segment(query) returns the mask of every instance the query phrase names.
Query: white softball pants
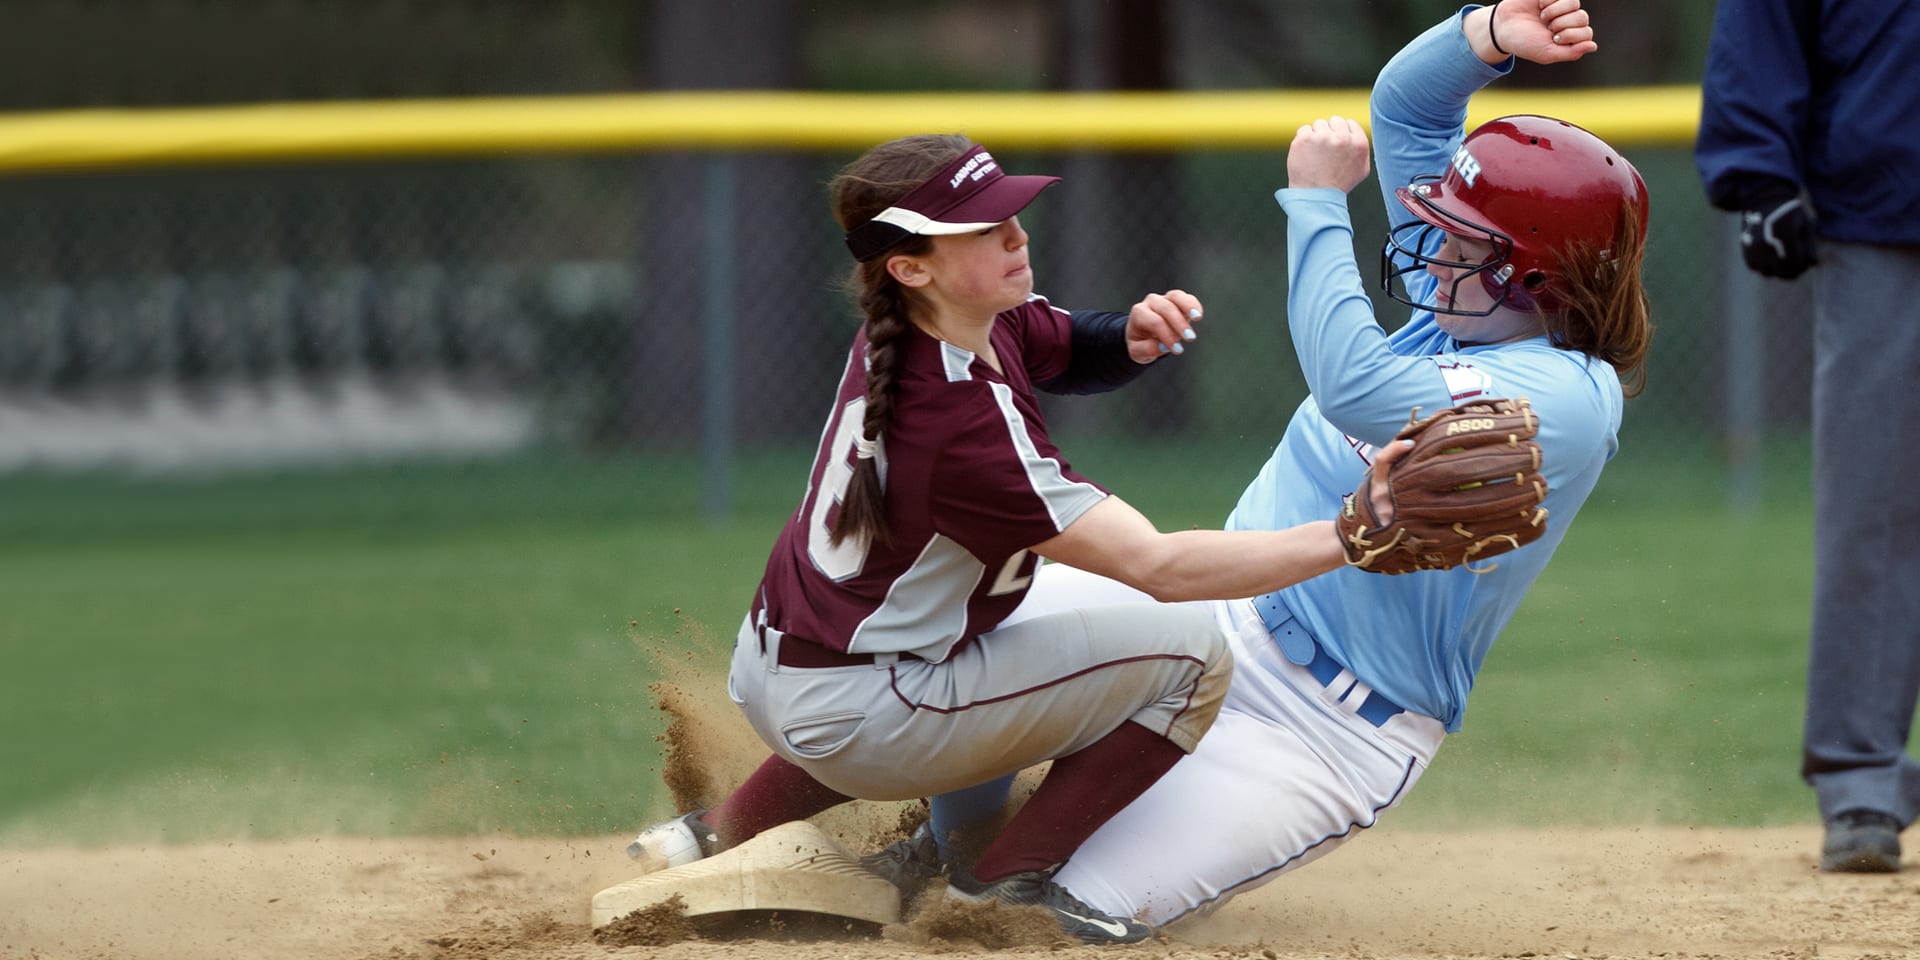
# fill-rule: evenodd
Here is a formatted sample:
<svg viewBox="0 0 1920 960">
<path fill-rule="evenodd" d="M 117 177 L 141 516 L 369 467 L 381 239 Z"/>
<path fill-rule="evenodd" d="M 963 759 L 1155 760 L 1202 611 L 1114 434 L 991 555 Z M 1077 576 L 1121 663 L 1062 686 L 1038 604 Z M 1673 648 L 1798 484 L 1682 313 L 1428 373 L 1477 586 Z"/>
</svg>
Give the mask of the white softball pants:
<svg viewBox="0 0 1920 960">
<path fill-rule="evenodd" d="M 1248 600 L 1205 603 L 1229 641 L 1235 665 L 1222 711 L 1197 748 L 1140 797 L 1092 835 L 1055 878 L 1074 894 L 1100 910 L 1158 925 L 1213 910 L 1233 897 L 1325 855 L 1376 821 L 1379 815 L 1399 802 L 1427 768 L 1446 733 L 1441 721 L 1409 712 L 1398 713 L 1377 726 L 1359 714 L 1352 674 L 1345 671 L 1324 684 L 1285 656 Z M 1073 607 L 1076 596 L 1119 603 L 1130 589 L 1076 569 L 1042 567 L 1053 580 L 1041 604 Z"/>
</svg>

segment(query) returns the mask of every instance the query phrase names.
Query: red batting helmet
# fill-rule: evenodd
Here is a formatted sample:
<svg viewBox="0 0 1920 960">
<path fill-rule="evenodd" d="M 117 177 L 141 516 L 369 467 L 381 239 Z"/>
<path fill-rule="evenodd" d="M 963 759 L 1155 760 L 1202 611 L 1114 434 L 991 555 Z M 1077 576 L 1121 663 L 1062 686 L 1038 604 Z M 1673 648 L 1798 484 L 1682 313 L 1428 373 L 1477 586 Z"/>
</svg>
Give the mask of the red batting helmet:
<svg viewBox="0 0 1920 960">
<path fill-rule="evenodd" d="M 1394 293 L 1392 279 L 1434 263 L 1475 270 L 1461 278 L 1477 274 L 1496 303 L 1524 309 L 1558 310 L 1566 306 L 1560 258 L 1578 244 L 1587 244 L 1611 256 L 1628 206 L 1635 212 L 1643 234 L 1649 213 L 1648 191 L 1639 173 L 1623 156 L 1594 134 L 1563 120 L 1519 114 L 1488 121 L 1466 136 L 1443 175 L 1418 177 L 1395 194 L 1416 219 L 1392 227 L 1383 251 L 1382 282 L 1390 298 L 1431 309 Z M 1482 264 L 1454 264 L 1425 254 L 1437 244 L 1433 229 L 1493 242 L 1494 254 Z"/>
</svg>

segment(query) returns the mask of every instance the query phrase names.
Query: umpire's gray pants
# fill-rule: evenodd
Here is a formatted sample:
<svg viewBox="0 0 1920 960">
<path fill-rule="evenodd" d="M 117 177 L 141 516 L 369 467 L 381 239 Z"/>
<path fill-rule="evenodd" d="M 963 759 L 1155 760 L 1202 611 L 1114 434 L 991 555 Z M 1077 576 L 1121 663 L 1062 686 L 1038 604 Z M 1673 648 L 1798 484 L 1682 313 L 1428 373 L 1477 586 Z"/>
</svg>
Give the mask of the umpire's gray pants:
<svg viewBox="0 0 1920 960">
<path fill-rule="evenodd" d="M 1889 812 L 1908 825 L 1920 814 L 1920 765 L 1905 751 L 1920 690 L 1920 500 L 1914 495 L 1920 478 L 1920 246 L 1878 246 L 1826 242 L 1814 278 L 1815 310 L 1813 415 L 1816 559 L 1803 774 L 1815 788 L 1823 818 L 1856 807 Z"/>
</svg>

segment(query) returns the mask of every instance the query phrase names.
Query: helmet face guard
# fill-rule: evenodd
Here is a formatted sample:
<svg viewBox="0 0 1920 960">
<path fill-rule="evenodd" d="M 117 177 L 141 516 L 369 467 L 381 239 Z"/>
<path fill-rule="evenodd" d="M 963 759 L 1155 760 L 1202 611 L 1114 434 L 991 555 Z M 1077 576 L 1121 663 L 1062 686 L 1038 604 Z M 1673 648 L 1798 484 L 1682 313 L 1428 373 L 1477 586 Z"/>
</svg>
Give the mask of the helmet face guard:
<svg viewBox="0 0 1920 960">
<path fill-rule="evenodd" d="M 1513 250 L 1512 238 L 1490 227 L 1464 219 L 1432 204 L 1427 198 L 1439 175 L 1416 177 L 1412 184 L 1401 192 L 1403 201 L 1419 205 L 1420 216 L 1391 226 L 1381 253 L 1381 280 L 1383 292 L 1392 300 L 1439 314 L 1478 317 L 1490 315 L 1510 298 L 1513 269 L 1509 261 Z M 1423 272 L 1432 264 L 1457 272 L 1447 292 L 1447 306 L 1419 302 L 1395 287 L 1394 280 L 1410 273 Z M 1437 250 L 1443 243 L 1442 233 L 1455 234 L 1491 243 L 1494 251 L 1482 262 L 1448 260 L 1424 251 Z M 1458 308 L 1460 284 L 1476 277 L 1493 299 L 1485 309 L 1473 310 Z"/>
</svg>

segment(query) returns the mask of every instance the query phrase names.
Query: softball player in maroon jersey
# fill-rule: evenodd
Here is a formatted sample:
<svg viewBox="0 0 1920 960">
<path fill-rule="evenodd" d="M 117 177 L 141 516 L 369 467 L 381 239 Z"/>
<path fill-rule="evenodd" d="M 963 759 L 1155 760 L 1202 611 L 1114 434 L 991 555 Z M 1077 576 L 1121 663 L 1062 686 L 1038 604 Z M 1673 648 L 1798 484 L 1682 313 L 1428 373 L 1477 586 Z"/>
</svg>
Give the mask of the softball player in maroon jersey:
<svg viewBox="0 0 1920 960">
<path fill-rule="evenodd" d="M 986 848 L 972 875 L 951 881 L 956 896 L 1049 906 L 1066 931 L 1087 942 L 1136 942 L 1151 933 L 1142 923 L 1097 913 L 1051 882 L 1051 874 L 1089 834 L 1195 747 L 1217 713 L 1232 667 L 1223 635 L 1202 608 L 1145 603 L 1045 616 L 998 628 L 1025 595 L 1040 556 L 1129 583 L 1161 600 L 1260 595 L 1343 565 L 1330 520 L 1277 531 L 1159 533 L 1140 513 L 1072 469 L 1050 439 L 1033 391 L 1088 393 L 1119 387 L 1162 356 L 1183 352 L 1201 303 L 1183 290 L 1147 296 L 1125 313 L 1064 311 L 1034 295 L 1027 236 L 1015 216 L 1057 177 L 1008 176 L 987 151 L 958 137 L 916 136 L 881 144 L 847 167 L 830 186 L 835 213 L 857 263 L 850 285 L 865 316 L 823 431 L 804 498 L 779 535 L 733 653 L 728 692 L 774 754 L 720 806 L 649 827 L 629 849 L 647 870 L 684 864 L 853 798 L 895 801 L 965 787 L 1050 759 L 1053 768 L 1026 806 Z"/>
</svg>

